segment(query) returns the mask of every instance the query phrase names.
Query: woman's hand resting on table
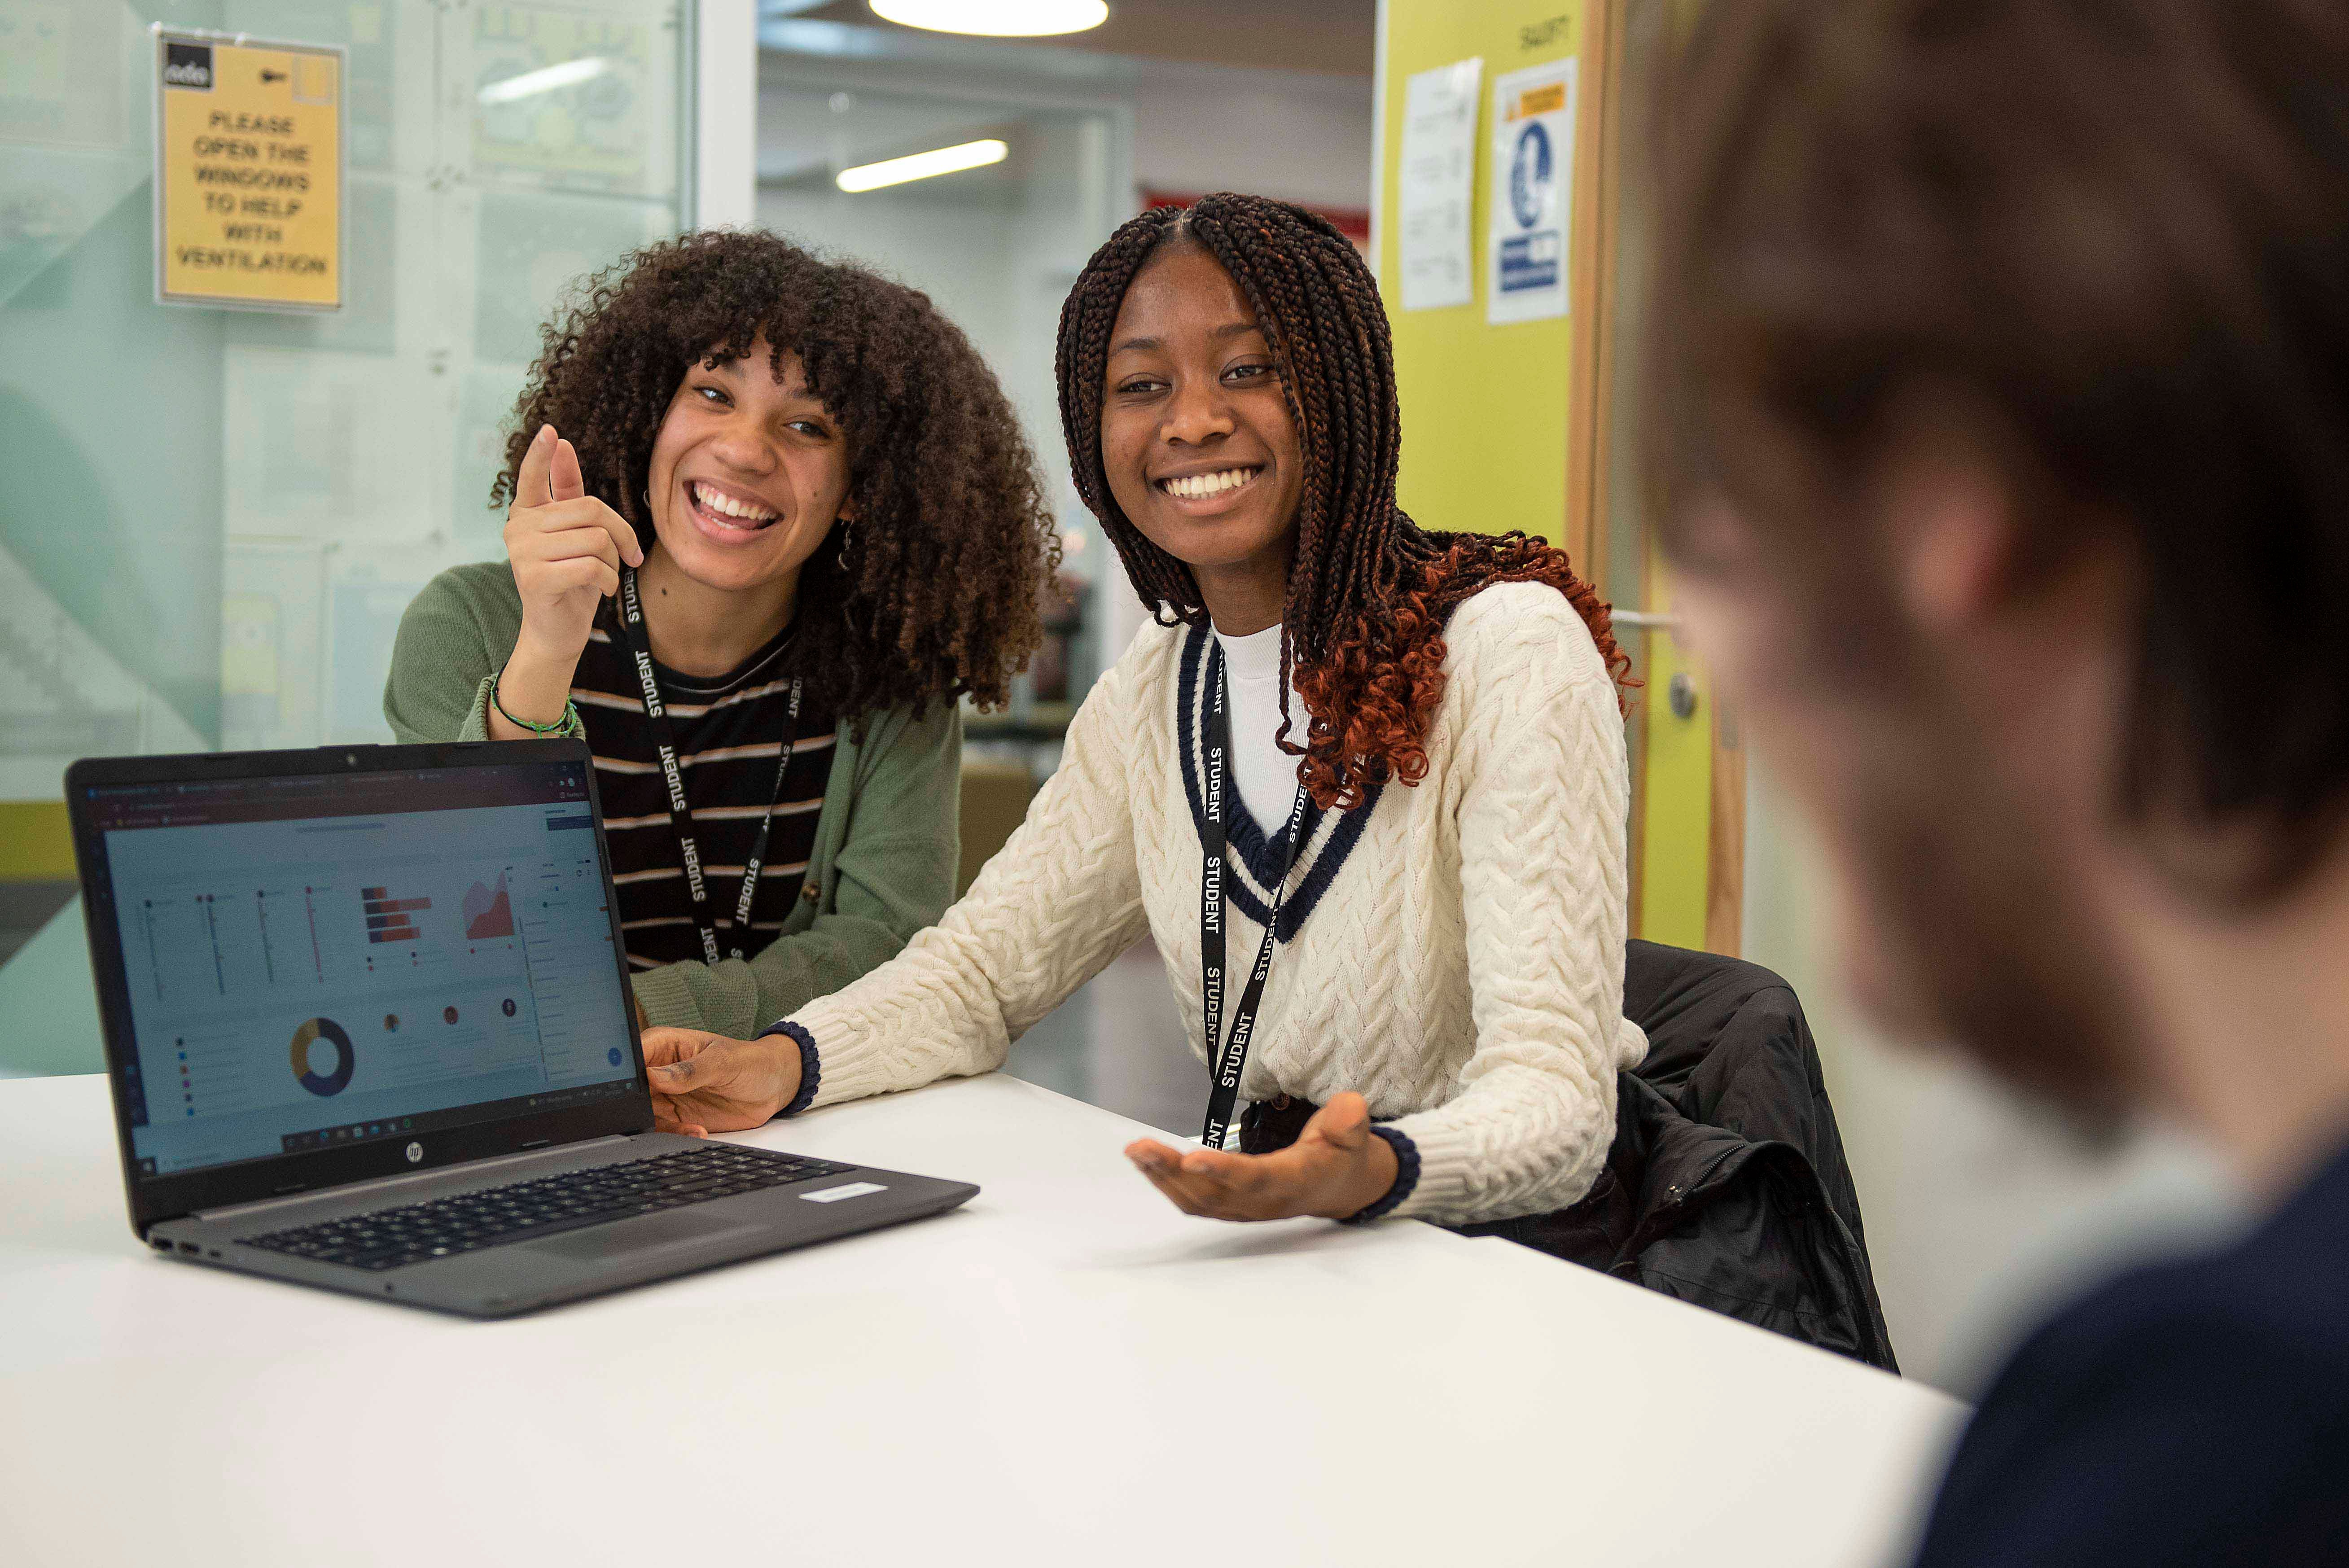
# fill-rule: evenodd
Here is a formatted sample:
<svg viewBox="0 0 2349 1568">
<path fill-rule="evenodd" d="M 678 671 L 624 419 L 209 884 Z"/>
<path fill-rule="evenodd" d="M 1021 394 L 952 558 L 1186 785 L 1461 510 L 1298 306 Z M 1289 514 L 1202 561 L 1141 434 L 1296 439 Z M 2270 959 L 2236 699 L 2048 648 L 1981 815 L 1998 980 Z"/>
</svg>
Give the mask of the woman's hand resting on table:
<svg viewBox="0 0 2349 1568">
<path fill-rule="evenodd" d="M 1302 1216 L 1348 1219 L 1385 1197 L 1398 1176 L 1394 1150 L 1385 1139 L 1372 1134 L 1366 1103 L 1358 1093 L 1338 1094 L 1310 1119 L 1293 1146 L 1261 1156 L 1204 1149 L 1177 1150 L 1154 1140 L 1139 1140 L 1126 1147 L 1127 1156 L 1161 1191 L 1187 1214 L 1237 1221 L 1257 1221 Z"/>
<path fill-rule="evenodd" d="M 642 1041 L 658 1130 L 698 1136 L 761 1127 L 798 1094 L 802 1062 L 797 1043 L 788 1036 L 777 1035 L 752 1040 L 733 1039 L 698 1030 L 664 1026 L 644 1030 Z"/>
</svg>

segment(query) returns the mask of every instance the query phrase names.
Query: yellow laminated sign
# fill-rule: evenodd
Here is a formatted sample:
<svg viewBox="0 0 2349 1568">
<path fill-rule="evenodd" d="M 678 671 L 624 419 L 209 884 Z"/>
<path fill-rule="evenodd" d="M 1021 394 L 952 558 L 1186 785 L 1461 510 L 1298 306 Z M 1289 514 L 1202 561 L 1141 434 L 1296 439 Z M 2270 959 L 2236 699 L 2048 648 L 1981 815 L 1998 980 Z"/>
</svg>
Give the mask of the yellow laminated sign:
<svg viewBox="0 0 2349 1568">
<path fill-rule="evenodd" d="M 158 28 L 155 35 L 158 105 L 155 171 L 158 299 L 167 303 L 286 310 L 337 310 L 343 304 L 344 51 L 338 46 L 295 44 Z"/>
</svg>

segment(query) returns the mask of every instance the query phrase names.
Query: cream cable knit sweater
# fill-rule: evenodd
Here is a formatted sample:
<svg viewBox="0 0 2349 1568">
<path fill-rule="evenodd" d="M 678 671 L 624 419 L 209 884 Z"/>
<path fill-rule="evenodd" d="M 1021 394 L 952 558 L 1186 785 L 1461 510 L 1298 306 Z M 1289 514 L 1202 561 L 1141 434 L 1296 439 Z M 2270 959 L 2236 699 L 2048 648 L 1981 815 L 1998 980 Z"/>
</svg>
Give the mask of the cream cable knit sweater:
<svg viewBox="0 0 2349 1568">
<path fill-rule="evenodd" d="M 1319 1103 L 1353 1088 L 1418 1150 L 1419 1180 L 1395 1212 L 1454 1224 L 1549 1211 L 1579 1200 L 1600 1171 L 1613 1134 L 1616 1070 L 1640 1062 L 1647 1042 L 1623 1015 L 1628 768 L 1615 692 L 1585 625 L 1562 595 L 1540 584 L 1498 584 L 1461 605 L 1447 630 L 1449 683 L 1426 743 L 1429 774 L 1417 787 L 1387 786 L 1354 813 L 1311 813 L 1240 1094 L 1244 1103 L 1289 1093 Z M 1012 1041 L 1146 933 L 1165 957 L 1195 1052 L 1200 1040 L 1198 721 L 1204 689 L 1206 631 L 1150 626 L 1093 689 L 1072 722 L 1063 762 L 968 894 L 892 961 L 793 1016 L 820 1054 L 819 1105 L 999 1068 Z M 1259 942 L 1277 846 L 1243 812 L 1234 824 L 1228 944 L 1236 988 Z"/>
</svg>

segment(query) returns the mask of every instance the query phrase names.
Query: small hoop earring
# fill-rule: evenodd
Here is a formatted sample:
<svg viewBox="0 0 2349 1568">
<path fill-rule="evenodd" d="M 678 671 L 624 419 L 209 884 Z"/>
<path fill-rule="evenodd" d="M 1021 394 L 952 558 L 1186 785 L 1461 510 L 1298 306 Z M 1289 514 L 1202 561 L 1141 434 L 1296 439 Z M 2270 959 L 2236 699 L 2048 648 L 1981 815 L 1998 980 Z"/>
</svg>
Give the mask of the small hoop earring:
<svg viewBox="0 0 2349 1568">
<path fill-rule="evenodd" d="M 849 550 L 852 538 L 853 525 L 851 519 L 842 518 L 839 524 L 840 542 L 837 558 L 840 566 L 844 573 L 849 567 Z"/>
</svg>

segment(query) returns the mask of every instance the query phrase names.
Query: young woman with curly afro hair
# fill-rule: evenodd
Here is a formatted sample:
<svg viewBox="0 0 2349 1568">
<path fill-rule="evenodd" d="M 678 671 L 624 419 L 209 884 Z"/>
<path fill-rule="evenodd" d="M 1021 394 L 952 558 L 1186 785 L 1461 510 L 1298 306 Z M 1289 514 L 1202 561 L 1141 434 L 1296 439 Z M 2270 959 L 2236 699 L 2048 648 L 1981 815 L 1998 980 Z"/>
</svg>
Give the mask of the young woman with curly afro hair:
<svg viewBox="0 0 2349 1568">
<path fill-rule="evenodd" d="M 1030 453 L 998 382 L 963 335 L 918 293 L 761 232 L 709 232 L 657 243 L 588 280 L 545 330 L 490 499 L 509 505 L 504 561 L 455 568 L 430 583 L 405 615 L 386 693 L 386 716 L 404 741 L 585 737 L 593 751 L 638 1011 L 647 1024 L 745 1033 L 860 976 L 893 955 L 951 900 L 958 852 L 959 697 L 995 705 L 1040 637 L 1038 598 L 1058 552 Z"/>
<path fill-rule="evenodd" d="M 999 1066 L 1009 1041 L 1142 935 L 1154 938 L 1211 1080 L 1203 1148 L 1137 1140 L 1126 1155 L 1179 1208 L 1224 1219 L 1422 1217 L 1540 1242 L 1542 1216 L 1584 1199 L 1601 1171 L 1613 1132 L 1617 1072 L 1644 1055 L 1644 1037 L 1623 1017 L 1628 786 L 1619 688 L 1625 668 L 1602 604 L 1556 549 L 1519 534 L 1425 532 L 1395 505 L 1400 424 L 1388 325 L 1374 284 L 1352 245 L 1325 221 L 1278 201 L 1225 193 L 1132 220 L 1093 256 L 1063 309 L 1058 346 L 1061 409 L 1078 489 L 1105 527 L 1154 621 L 1095 687 L 1072 724 L 1063 764 L 968 895 L 889 965 L 782 1021 L 785 1041 L 691 1040 L 652 1076 L 657 1110 L 675 1126 L 738 1127 L 791 1101 L 823 1102 Z"/>
</svg>

